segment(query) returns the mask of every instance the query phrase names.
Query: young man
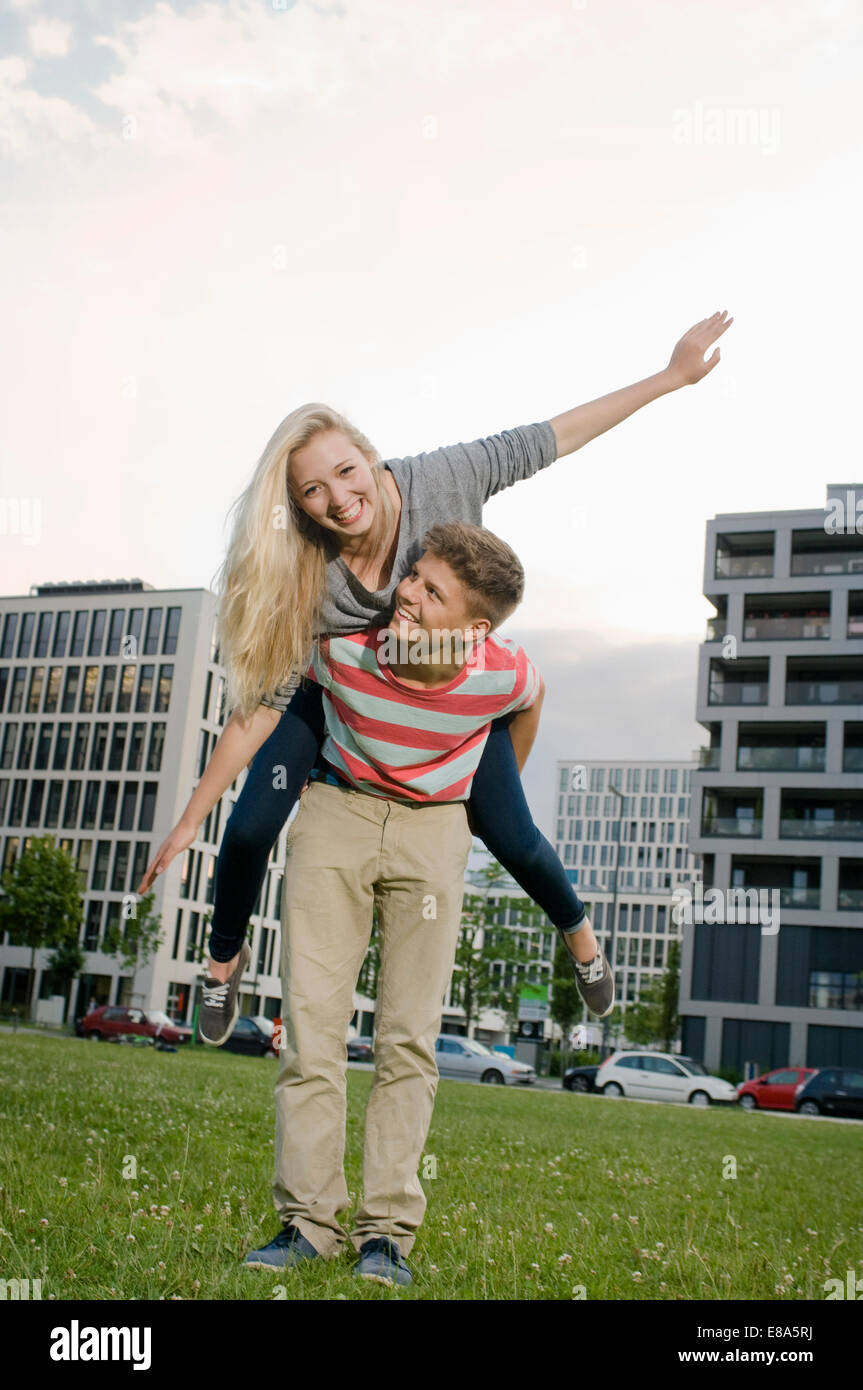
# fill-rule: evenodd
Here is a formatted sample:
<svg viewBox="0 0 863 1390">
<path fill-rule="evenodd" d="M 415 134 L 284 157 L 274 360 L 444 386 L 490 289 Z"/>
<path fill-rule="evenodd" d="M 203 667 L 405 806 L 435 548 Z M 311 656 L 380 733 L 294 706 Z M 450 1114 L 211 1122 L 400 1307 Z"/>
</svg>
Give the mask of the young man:
<svg viewBox="0 0 863 1390">
<path fill-rule="evenodd" d="M 356 1274 L 402 1284 L 412 1279 L 405 1263 L 427 1204 L 417 1175 L 438 1082 L 435 1052 L 444 995 L 453 970 L 471 835 L 464 806 L 492 718 L 512 713 L 510 732 L 520 768 L 536 735 L 542 680 L 520 646 L 492 634 L 523 597 L 523 571 L 511 548 L 481 527 L 449 522 L 428 532 L 425 552 L 396 591 L 396 609 L 388 626 L 321 642 L 310 671 L 324 688 L 327 726 L 324 765 L 304 794 L 289 833 L 282 916 L 283 1042 L 278 1078 L 274 1202 L 284 1228 L 273 1242 L 245 1257 L 251 1268 L 284 1269 L 314 1257 L 335 1258 L 348 1238 L 359 1253 Z M 367 1108 L 363 1176 L 365 1201 L 347 1237 L 336 1216 L 349 1203 L 344 1175 L 346 1032 L 353 1009 L 353 992 L 370 936 L 374 902 L 378 904 L 381 959 L 377 985 L 375 1077 Z M 577 897 L 569 951 L 589 962 L 576 975 L 593 1011 L 604 1015 L 613 1005 L 613 980 Z"/>
</svg>

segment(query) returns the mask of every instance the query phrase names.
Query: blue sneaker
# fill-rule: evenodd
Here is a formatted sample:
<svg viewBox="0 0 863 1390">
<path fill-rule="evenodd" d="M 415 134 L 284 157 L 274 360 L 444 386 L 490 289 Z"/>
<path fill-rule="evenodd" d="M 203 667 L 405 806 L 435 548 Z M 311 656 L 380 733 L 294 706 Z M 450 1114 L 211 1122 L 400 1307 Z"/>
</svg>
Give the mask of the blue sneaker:
<svg viewBox="0 0 863 1390">
<path fill-rule="evenodd" d="M 248 1252 L 243 1263 L 246 1267 L 277 1271 L 291 1268 L 304 1261 L 318 1257 L 318 1252 L 294 1225 L 288 1224 L 282 1230 L 269 1244 L 262 1248 Z"/>
<path fill-rule="evenodd" d="M 373 1237 L 365 1241 L 360 1248 L 358 1261 L 354 1269 L 354 1277 L 366 1278 L 388 1285 L 408 1285 L 412 1283 L 412 1276 L 401 1255 L 398 1245 L 388 1237 Z"/>
</svg>

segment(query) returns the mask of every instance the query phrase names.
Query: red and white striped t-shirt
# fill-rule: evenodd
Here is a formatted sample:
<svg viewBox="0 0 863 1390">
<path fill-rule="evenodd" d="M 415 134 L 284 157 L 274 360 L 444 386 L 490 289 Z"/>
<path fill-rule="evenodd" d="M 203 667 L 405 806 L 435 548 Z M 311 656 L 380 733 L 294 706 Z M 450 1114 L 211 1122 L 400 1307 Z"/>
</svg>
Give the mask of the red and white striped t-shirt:
<svg viewBox="0 0 863 1390">
<path fill-rule="evenodd" d="M 320 638 L 307 674 L 323 686 L 327 730 L 322 751 L 328 762 L 358 790 L 405 802 L 446 802 L 467 800 L 493 718 L 531 707 L 538 697 L 541 683 L 538 671 L 518 643 L 491 633 L 484 642 L 481 661 L 467 664 L 453 680 L 433 688 L 407 686 L 378 658 L 383 627 L 348 635 Z"/>
</svg>

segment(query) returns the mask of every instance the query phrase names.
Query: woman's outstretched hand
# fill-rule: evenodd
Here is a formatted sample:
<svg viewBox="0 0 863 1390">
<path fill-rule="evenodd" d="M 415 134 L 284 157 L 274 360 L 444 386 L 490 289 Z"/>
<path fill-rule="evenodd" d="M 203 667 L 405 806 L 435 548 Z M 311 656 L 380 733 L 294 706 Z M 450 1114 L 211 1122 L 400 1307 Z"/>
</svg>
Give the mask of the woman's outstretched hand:
<svg viewBox="0 0 863 1390">
<path fill-rule="evenodd" d="M 196 838 L 200 827 L 186 825 L 181 821 L 171 832 L 162 844 L 149 865 L 135 892 L 140 896 L 148 891 L 156 876 L 164 871 L 177 854 L 189 848 Z"/>
<path fill-rule="evenodd" d="M 709 373 L 720 361 L 720 349 L 716 347 L 710 357 L 705 360 L 704 354 L 712 345 L 731 325 L 733 318 L 727 318 L 727 311 L 717 311 L 712 316 L 697 323 L 684 334 L 674 348 L 667 370 L 669 374 L 677 379 L 680 385 L 696 383 Z"/>
</svg>

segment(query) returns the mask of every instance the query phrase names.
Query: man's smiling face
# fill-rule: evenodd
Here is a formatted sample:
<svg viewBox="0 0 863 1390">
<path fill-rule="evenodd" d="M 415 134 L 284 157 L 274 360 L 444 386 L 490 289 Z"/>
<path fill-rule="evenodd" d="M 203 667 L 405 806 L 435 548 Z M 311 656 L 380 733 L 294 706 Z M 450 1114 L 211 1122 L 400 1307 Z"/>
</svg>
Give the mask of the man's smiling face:
<svg viewBox="0 0 863 1390">
<path fill-rule="evenodd" d="M 409 641 L 413 632 L 429 633 L 473 629 L 476 641 L 482 641 L 490 628 L 489 619 L 478 617 L 470 595 L 448 564 L 432 552 L 425 551 L 396 589 L 394 611 L 388 627 L 402 639 Z"/>
</svg>

